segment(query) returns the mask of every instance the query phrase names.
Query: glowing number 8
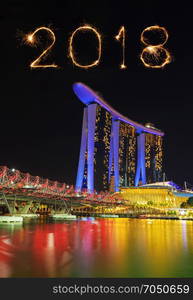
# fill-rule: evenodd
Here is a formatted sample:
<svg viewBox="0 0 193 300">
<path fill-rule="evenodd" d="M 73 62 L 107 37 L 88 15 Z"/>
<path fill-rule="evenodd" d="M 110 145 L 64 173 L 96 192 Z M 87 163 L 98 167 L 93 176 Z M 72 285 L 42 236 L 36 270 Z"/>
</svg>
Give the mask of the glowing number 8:
<svg viewBox="0 0 193 300">
<path fill-rule="evenodd" d="M 164 27 L 161 27 L 157 25 L 154 26 L 151 26 L 144 29 L 141 35 L 141 41 L 144 45 L 148 46 L 143 49 L 143 50 L 140 57 L 141 60 L 146 67 L 153 68 L 161 68 L 170 63 L 171 61 L 171 56 L 167 49 L 166 49 L 162 46 L 167 42 L 168 38 L 168 33 Z M 160 31 L 160 32 L 164 38 L 163 41 L 156 45 L 151 44 L 144 36 L 146 34 L 151 31 Z"/>
</svg>

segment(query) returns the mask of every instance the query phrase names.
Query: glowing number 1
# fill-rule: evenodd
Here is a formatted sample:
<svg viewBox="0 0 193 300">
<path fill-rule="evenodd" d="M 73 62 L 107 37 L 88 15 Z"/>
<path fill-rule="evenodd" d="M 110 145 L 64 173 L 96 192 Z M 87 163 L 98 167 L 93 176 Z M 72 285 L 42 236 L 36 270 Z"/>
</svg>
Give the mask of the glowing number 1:
<svg viewBox="0 0 193 300">
<path fill-rule="evenodd" d="M 122 26 L 119 31 L 118 35 L 115 36 L 116 40 L 120 40 L 120 39 L 122 35 L 122 53 L 123 57 L 122 62 L 120 66 L 121 69 L 123 69 L 127 68 L 125 64 L 125 28 L 126 27 Z"/>
</svg>

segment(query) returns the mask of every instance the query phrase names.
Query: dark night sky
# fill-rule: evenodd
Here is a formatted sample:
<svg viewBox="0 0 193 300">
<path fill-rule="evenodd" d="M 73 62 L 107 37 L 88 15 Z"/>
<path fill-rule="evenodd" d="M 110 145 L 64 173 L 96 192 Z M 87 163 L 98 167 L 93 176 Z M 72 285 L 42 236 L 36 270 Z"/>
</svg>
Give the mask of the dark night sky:
<svg viewBox="0 0 193 300">
<path fill-rule="evenodd" d="M 193 122 L 192 76 L 193 56 L 193 46 L 192 39 L 193 31 L 191 6 L 183 1 L 178 4 L 174 1 L 138 1 L 144 4 L 134 4 L 130 1 L 118 1 L 116 5 L 109 1 L 91 1 L 87 2 L 82 1 L 54 1 L 52 5 L 47 1 L 43 4 L 27 1 L 7 1 L 6 5 L 1 4 L 0 16 L 1 62 L 1 109 L 1 127 L 0 164 L 16 168 L 22 171 L 56 180 L 74 183 L 77 169 L 83 110 L 83 105 L 72 92 L 72 83 L 80 81 L 99 91 L 110 104 L 119 111 L 130 118 L 141 123 L 151 122 L 165 132 L 164 143 L 164 162 L 167 178 L 182 184 L 184 180 L 193 184 L 193 140 L 192 136 Z M 103 36 L 103 51 L 100 65 L 90 70 L 80 69 L 72 65 L 70 60 L 67 56 L 68 39 L 72 31 L 84 23 L 88 23 L 96 27 Z M 163 69 L 146 69 L 139 59 L 141 49 L 140 34 L 145 27 L 156 24 L 165 27 L 169 33 L 169 39 L 166 45 L 167 49 L 172 53 L 173 59 L 172 63 Z M 62 66 L 58 69 L 52 69 L 30 70 L 29 64 L 41 50 L 22 44 L 18 36 L 18 32 L 28 33 L 40 26 L 51 26 L 56 35 L 56 43 L 51 55 L 48 60 Z M 119 66 L 121 57 L 120 44 L 113 39 L 122 24 L 127 29 L 126 48 L 126 70 L 119 70 Z M 85 45 L 81 55 L 89 57 L 89 48 Z"/>
</svg>

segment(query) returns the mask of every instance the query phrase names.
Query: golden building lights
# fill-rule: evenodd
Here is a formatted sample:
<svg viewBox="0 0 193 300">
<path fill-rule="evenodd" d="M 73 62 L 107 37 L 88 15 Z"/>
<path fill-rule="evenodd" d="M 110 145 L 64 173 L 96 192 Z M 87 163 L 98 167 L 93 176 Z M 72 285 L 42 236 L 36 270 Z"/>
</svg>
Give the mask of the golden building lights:
<svg viewBox="0 0 193 300">
<path fill-rule="evenodd" d="M 128 181 L 124 183 L 126 184 L 130 186 L 134 185 L 135 174 L 136 168 L 136 135 L 135 128 L 132 126 L 128 124 L 121 122 L 120 125 L 120 130 L 119 137 L 120 135 L 119 152 L 119 165 L 120 175 L 122 182 L 126 181 Z M 126 179 L 125 177 L 126 174 Z"/>
<path fill-rule="evenodd" d="M 128 179 L 128 184 L 129 186 L 133 186 L 134 184 L 136 168 L 136 132 L 134 127 L 130 126 L 129 127 L 129 137 L 128 135 L 129 140 L 128 144 L 127 159 L 128 163 L 127 172 L 129 176 Z"/>
<path fill-rule="evenodd" d="M 95 143 L 94 154 L 95 172 L 96 175 L 98 168 L 102 168 L 102 181 L 101 183 L 104 190 L 108 190 L 108 174 L 109 160 L 110 144 L 111 126 L 112 122 L 112 118 L 108 111 L 102 109 L 100 105 L 97 105 L 96 115 L 95 132 L 95 139 L 94 137 Z M 103 154 L 103 159 L 101 156 L 101 150 Z M 100 180 L 97 177 L 97 179 L 98 184 Z M 98 157 L 97 152 L 99 152 L 99 156 Z"/>
<path fill-rule="evenodd" d="M 156 136 L 155 147 L 155 168 L 157 171 L 161 171 L 162 169 L 162 164 L 163 154 L 162 145 L 163 141 L 161 136 Z"/>
<path fill-rule="evenodd" d="M 97 146 L 96 146 L 99 141 L 99 128 L 101 117 L 101 106 L 97 105 L 96 112 L 95 130 L 95 135 L 94 139 L 95 143 L 94 152 L 94 162 L 95 166 L 96 166 L 96 161 Z M 94 170 L 96 173 L 96 167 L 95 168 Z"/>
<path fill-rule="evenodd" d="M 106 110 L 105 115 L 105 122 L 103 130 L 104 134 L 103 136 L 104 150 L 104 168 L 103 181 L 103 185 L 105 189 L 108 189 L 108 172 L 109 162 L 110 144 L 111 126 L 112 122 L 112 118 L 110 114 Z"/>
<path fill-rule="evenodd" d="M 154 179 L 154 181 L 158 181 L 161 180 L 162 164 L 163 153 L 162 144 L 162 137 L 160 136 L 150 134 L 146 134 L 145 143 L 145 159 L 147 174 L 147 179 L 148 181 L 148 177 Z"/>
<path fill-rule="evenodd" d="M 146 134 L 145 141 L 145 160 L 146 168 L 148 168 L 148 170 L 151 166 L 151 136 L 150 134 Z"/>
</svg>

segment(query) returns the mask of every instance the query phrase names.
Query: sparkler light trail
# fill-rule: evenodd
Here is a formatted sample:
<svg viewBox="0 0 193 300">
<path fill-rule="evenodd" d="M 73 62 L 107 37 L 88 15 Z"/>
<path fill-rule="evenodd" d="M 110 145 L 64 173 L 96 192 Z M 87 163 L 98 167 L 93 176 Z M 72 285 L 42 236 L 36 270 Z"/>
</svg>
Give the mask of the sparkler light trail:
<svg viewBox="0 0 193 300">
<path fill-rule="evenodd" d="M 35 36 L 38 32 L 43 30 L 48 32 L 50 36 L 52 41 L 50 45 L 44 50 L 38 58 L 33 61 L 30 65 L 31 68 L 57 68 L 58 66 L 54 64 L 48 64 L 46 65 L 40 64 L 40 61 L 46 56 L 53 46 L 56 40 L 54 32 L 49 28 L 47 27 L 38 27 L 34 32 L 27 35 L 25 39 L 28 44 L 35 45 L 38 43 L 38 39 Z"/>
<path fill-rule="evenodd" d="M 143 49 L 143 50 L 140 56 L 140 58 L 143 63 L 146 67 L 153 68 L 161 68 L 170 63 L 171 61 L 171 56 L 168 50 L 162 46 L 167 42 L 169 36 L 167 30 L 163 27 L 157 26 L 159 25 L 153 25 L 155 26 L 151 26 L 144 29 L 141 35 L 141 41 L 144 45 L 148 46 Z M 152 44 L 146 36 L 145 38 L 145 34 L 153 32 L 155 33 L 156 31 L 161 33 L 160 39 L 162 36 L 163 40 L 163 41 L 156 44 Z"/>
<path fill-rule="evenodd" d="M 102 42 L 101 40 L 101 36 L 97 30 L 89 25 L 84 25 L 79 27 L 74 31 L 70 37 L 69 42 L 69 56 L 72 60 L 73 64 L 81 68 L 85 68 L 85 69 L 93 67 L 99 64 L 101 57 L 101 46 Z M 74 51 L 73 48 L 73 40 L 76 34 L 81 31 L 92 31 L 96 36 L 98 40 L 98 57 L 93 63 L 86 65 L 82 65 L 78 63 L 75 57 Z"/>
<path fill-rule="evenodd" d="M 119 31 L 118 35 L 115 36 L 115 39 L 119 41 L 122 35 L 122 55 L 123 57 L 122 62 L 120 66 L 121 69 L 123 69 L 127 68 L 125 64 L 125 28 L 126 27 L 122 26 Z"/>
<path fill-rule="evenodd" d="M 161 43 L 157 44 L 157 46 L 163 46 L 167 41 L 169 36 L 167 30 L 163 27 L 158 26 L 160 25 L 153 25 L 155 26 L 150 26 L 144 29 L 142 33 L 141 34 L 141 42 L 146 45 L 150 45 L 150 43 L 146 37 L 144 36 L 146 32 L 147 33 L 151 31 L 158 31 L 163 34 L 161 35 L 164 37 L 163 42 L 159 42 Z"/>
<path fill-rule="evenodd" d="M 72 64 L 80 68 L 88 69 L 96 66 L 100 63 L 102 50 L 102 36 L 92 25 L 86 24 L 77 28 L 76 28 L 69 38 L 68 55 L 72 61 Z M 145 45 L 140 55 L 140 59 L 145 67 L 152 68 L 163 68 L 167 64 L 171 63 L 171 57 L 170 52 L 166 49 L 164 45 L 168 40 L 168 33 L 166 29 L 157 25 L 146 27 L 142 32 L 140 38 L 141 42 Z M 97 51 L 98 58 L 89 64 L 83 64 L 79 63 L 73 46 L 75 35 L 81 32 L 92 32 L 97 39 L 98 46 Z M 42 64 L 42 62 L 45 58 L 50 52 L 56 41 L 55 34 L 50 28 L 46 27 L 38 27 L 34 32 L 30 33 L 24 37 L 24 40 L 28 45 L 35 46 L 39 45 L 41 35 L 37 33 L 41 31 L 47 32 L 49 40 L 49 45 L 45 47 L 47 47 L 30 65 L 31 68 L 56 68 L 59 66 L 55 64 Z M 117 34 L 114 38 L 121 43 L 122 51 L 122 58 L 120 66 L 120 69 L 126 69 L 127 67 L 125 63 L 125 45 L 126 33 L 125 26 L 121 26 Z"/>
<path fill-rule="evenodd" d="M 171 57 L 170 53 L 166 49 L 161 46 L 149 46 L 145 48 L 144 48 L 141 54 L 140 58 L 144 65 L 149 68 L 161 68 L 170 63 L 171 61 Z"/>
</svg>

